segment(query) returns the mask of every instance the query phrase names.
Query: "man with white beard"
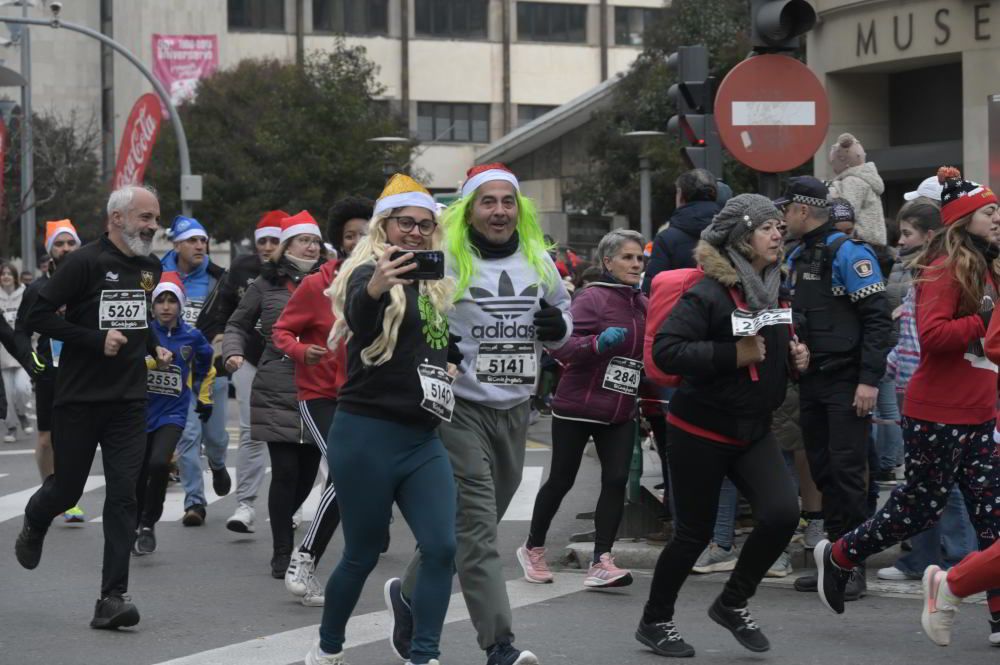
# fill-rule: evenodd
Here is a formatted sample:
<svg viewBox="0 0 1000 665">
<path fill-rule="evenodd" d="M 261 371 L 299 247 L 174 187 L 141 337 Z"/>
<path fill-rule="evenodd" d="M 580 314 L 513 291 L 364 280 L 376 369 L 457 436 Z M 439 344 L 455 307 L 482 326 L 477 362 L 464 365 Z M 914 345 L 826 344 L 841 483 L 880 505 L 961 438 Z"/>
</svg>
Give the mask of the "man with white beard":
<svg viewBox="0 0 1000 665">
<path fill-rule="evenodd" d="M 52 432 L 54 471 L 28 501 L 22 530 L 15 543 L 16 558 L 24 568 L 34 569 L 40 561 L 44 537 L 52 519 L 78 503 L 100 442 L 107 491 L 103 512 L 104 548 L 102 586 L 90 627 L 110 629 L 138 624 L 139 610 L 126 598 L 130 556 L 136 525 L 136 484 L 146 447 L 146 354 L 155 358 L 161 370 L 168 370 L 172 357 L 149 332 L 150 294 L 161 278 L 160 262 L 149 254 L 161 214 L 155 192 L 142 186 L 126 186 L 111 193 L 107 206 L 107 234 L 69 255 L 41 290 L 27 318 L 31 329 L 63 343 L 57 379 Z M 65 316 L 57 313 L 65 305 Z"/>
</svg>

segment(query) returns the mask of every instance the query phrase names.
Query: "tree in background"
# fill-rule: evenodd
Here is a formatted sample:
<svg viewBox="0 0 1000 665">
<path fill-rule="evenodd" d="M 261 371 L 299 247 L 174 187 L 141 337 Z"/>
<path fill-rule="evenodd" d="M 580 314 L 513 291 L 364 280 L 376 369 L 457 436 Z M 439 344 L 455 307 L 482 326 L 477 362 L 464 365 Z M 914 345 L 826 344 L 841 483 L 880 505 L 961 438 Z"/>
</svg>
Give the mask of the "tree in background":
<svg viewBox="0 0 1000 665">
<path fill-rule="evenodd" d="M 710 73 L 720 80 L 750 52 L 748 3 L 744 0 L 673 0 L 670 6 L 662 10 L 660 19 L 646 30 L 643 51 L 616 87 L 613 106 L 595 117 L 589 151 L 591 158 L 590 173 L 578 180 L 568 195 L 575 208 L 599 211 L 612 211 L 628 216 L 633 227 L 638 228 L 640 200 L 639 191 L 639 146 L 623 134 L 631 131 L 654 130 L 666 132 L 668 120 L 677 111 L 668 100 L 667 91 L 676 80 L 676 73 L 667 69 L 666 59 L 678 46 L 704 44 L 709 51 Z M 669 215 L 674 207 L 673 184 L 678 174 L 687 168 L 680 158 L 680 145 L 674 135 L 655 142 L 650 151 L 653 198 L 652 209 L 655 230 Z M 754 191 L 756 187 L 756 174 L 725 155 L 724 173 L 716 175 L 732 186 L 735 192 Z"/>
<path fill-rule="evenodd" d="M 103 230 L 104 216 L 102 210 L 106 196 L 101 186 L 99 153 L 101 138 L 98 122 L 93 116 L 83 120 L 75 111 L 63 116 L 48 112 L 33 115 L 34 163 L 34 185 L 36 225 L 36 248 L 39 253 L 44 249 L 45 220 L 72 219 L 85 241 L 94 238 Z M 8 257 L 20 255 L 20 216 L 27 210 L 21 186 L 21 126 L 16 117 L 9 128 L 3 176 L 4 193 L 0 215 L 0 256 Z"/>
<path fill-rule="evenodd" d="M 247 237 L 264 210 L 280 208 L 293 213 L 305 209 L 323 221 L 331 204 L 346 195 L 378 196 L 384 183 L 385 148 L 367 142 L 371 137 L 405 135 L 401 123 L 389 112 L 388 103 L 377 99 L 384 91 L 375 78 L 376 66 L 366 58 L 364 48 L 338 45 L 332 52 L 312 53 L 301 67 L 271 59 L 245 60 L 200 82 L 196 99 L 179 107 L 190 147 L 192 171 L 203 175 L 203 200 L 193 204 L 193 212 L 217 240 L 240 240 Z M 145 178 L 161 192 L 161 209 L 165 224 L 180 211 L 177 151 L 173 131 L 161 131 Z M 388 162 L 407 164 L 413 144 L 402 144 Z"/>
</svg>

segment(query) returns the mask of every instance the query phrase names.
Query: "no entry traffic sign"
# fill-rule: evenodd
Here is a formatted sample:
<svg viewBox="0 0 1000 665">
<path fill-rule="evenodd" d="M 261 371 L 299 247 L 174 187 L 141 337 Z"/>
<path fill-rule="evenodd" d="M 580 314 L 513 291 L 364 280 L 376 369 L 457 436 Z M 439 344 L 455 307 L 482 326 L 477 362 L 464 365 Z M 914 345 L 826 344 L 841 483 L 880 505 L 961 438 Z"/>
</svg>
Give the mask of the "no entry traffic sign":
<svg viewBox="0 0 1000 665">
<path fill-rule="evenodd" d="M 775 173 L 791 170 L 800 166 L 811 158 L 824 141 L 829 123 L 829 105 L 826 92 L 814 73 L 804 64 L 788 56 L 768 54 L 751 57 L 734 67 L 720 85 L 715 101 L 715 118 L 722 143 L 735 159 L 758 171 Z"/>
</svg>

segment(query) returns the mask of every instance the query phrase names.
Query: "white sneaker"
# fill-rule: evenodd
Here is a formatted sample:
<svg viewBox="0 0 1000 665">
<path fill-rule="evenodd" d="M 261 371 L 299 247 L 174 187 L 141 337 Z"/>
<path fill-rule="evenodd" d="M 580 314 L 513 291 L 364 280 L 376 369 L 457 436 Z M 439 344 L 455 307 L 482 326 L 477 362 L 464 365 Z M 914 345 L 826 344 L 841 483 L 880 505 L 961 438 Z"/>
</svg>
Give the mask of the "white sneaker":
<svg viewBox="0 0 1000 665">
<path fill-rule="evenodd" d="M 924 604 L 921 619 L 922 627 L 929 638 L 936 644 L 940 646 L 949 646 L 951 637 L 951 631 L 955 615 L 958 609 L 955 596 L 951 593 L 947 584 L 947 572 L 942 570 L 937 565 L 930 565 L 925 571 L 922 582 Z"/>
<path fill-rule="evenodd" d="M 313 557 L 309 554 L 296 550 L 291 556 L 290 561 L 284 577 L 286 589 L 295 596 L 304 596 L 307 592 L 310 580 L 314 578 L 313 574 L 314 566 Z"/>
<path fill-rule="evenodd" d="M 440 661 L 436 659 L 432 659 L 428 661 L 427 665 L 440 665 Z M 403 665 L 412 665 L 414 664 L 409 661 L 408 661 Z"/>
<path fill-rule="evenodd" d="M 325 603 L 325 588 L 313 574 L 308 579 L 306 583 L 306 591 L 301 600 L 302 605 L 308 607 L 323 607 Z"/>
<path fill-rule="evenodd" d="M 226 526 L 228 530 L 239 533 L 253 533 L 255 530 L 254 524 L 255 520 L 255 508 L 250 504 L 241 502 L 232 516 L 227 521 Z"/>
<path fill-rule="evenodd" d="M 903 581 L 914 580 L 918 578 L 894 567 L 880 568 L 877 573 L 877 578 L 886 581 Z"/>
<path fill-rule="evenodd" d="M 23 432 L 26 434 L 30 434 L 34 433 L 35 430 L 33 426 L 28 425 L 23 428 Z"/>
<path fill-rule="evenodd" d="M 337 654 L 329 655 L 322 655 L 318 640 L 307 654 L 304 660 L 305 665 L 348 665 L 343 651 Z"/>
<path fill-rule="evenodd" d="M 766 577 L 773 578 L 784 578 L 794 571 L 793 570 L 791 555 L 787 552 L 782 552 L 782 553 L 769 569 L 766 573 Z"/>
<path fill-rule="evenodd" d="M 303 518 L 303 513 L 301 505 L 298 510 L 293 514 L 292 520 L 292 524 L 293 530 L 297 530 L 300 526 Z"/>
<path fill-rule="evenodd" d="M 8 429 L 8 433 L 4 435 L 3 439 L 5 443 L 12 443 L 16 442 L 16 434 L 12 433 Z"/>
</svg>

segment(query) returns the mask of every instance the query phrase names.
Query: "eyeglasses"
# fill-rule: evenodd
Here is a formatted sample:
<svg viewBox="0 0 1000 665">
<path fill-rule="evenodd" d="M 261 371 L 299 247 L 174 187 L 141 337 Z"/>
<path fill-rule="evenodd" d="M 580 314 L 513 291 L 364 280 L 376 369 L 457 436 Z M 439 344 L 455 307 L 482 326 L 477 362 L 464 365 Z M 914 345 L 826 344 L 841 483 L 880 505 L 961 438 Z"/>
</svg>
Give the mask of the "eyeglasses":
<svg viewBox="0 0 1000 665">
<path fill-rule="evenodd" d="M 427 237 L 432 235 L 437 227 L 437 223 L 430 220 L 423 220 L 418 223 L 414 218 L 403 216 L 404 217 L 397 216 L 387 218 L 395 221 L 400 231 L 404 233 L 409 233 L 413 231 L 415 227 L 419 228 L 420 235 Z"/>
<path fill-rule="evenodd" d="M 304 235 L 299 235 L 294 238 L 293 242 L 301 246 L 313 246 L 311 245 L 322 246 L 322 240 L 316 237 Z"/>
</svg>

